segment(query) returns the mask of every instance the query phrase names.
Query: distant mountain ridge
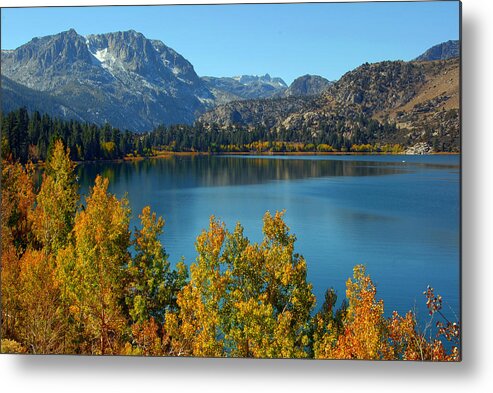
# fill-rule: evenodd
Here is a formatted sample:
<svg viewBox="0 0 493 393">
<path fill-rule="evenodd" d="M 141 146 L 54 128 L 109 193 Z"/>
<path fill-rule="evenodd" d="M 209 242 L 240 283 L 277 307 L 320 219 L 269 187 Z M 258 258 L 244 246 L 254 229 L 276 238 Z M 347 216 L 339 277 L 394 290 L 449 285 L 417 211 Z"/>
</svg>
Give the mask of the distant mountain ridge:
<svg viewBox="0 0 493 393">
<path fill-rule="evenodd" d="M 281 78 L 277 77 L 271 77 L 268 73 L 262 76 L 254 75 L 256 76 L 250 75 L 245 75 L 235 76 L 232 78 L 245 85 L 250 85 L 258 83 L 264 83 L 269 84 L 275 87 L 287 87 L 286 83 Z"/>
<path fill-rule="evenodd" d="M 460 55 L 460 42 L 457 40 L 449 40 L 449 41 L 441 43 L 432 47 L 427 50 L 421 55 L 414 59 L 414 61 L 426 61 L 445 60 L 461 56 Z"/>
<path fill-rule="evenodd" d="M 2 50 L 2 76 L 6 77 L 5 82 L 2 109 L 7 110 L 21 104 L 29 108 L 40 110 L 50 110 L 49 114 L 101 124 L 108 122 L 116 127 L 138 131 L 149 130 L 161 124 L 193 123 L 198 116 L 217 105 L 235 100 L 266 98 L 287 90 L 287 86 L 283 80 L 266 74 L 262 76 L 243 75 L 235 77 L 198 77 L 192 64 L 177 52 L 158 40 L 147 39 L 144 35 L 133 30 L 84 36 L 78 34 L 73 28 L 55 35 L 35 38 L 15 50 Z"/>
<path fill-rule="evenodd" d="M 365 64 L 347 73 L 320 95 L 310 97 L 304 96 L 263 100 L 254 100 L 233 102 L 220 106 L 201 116 L 199 121 L 206 125 L 219 125 L 225 127 L 254 127 L 262 125 L 276 132 L 294 132 L 310 135 L 315 138 L 323 133 L 333 133 L 336 139 L 357 140 L 361 143 L 399 143 L 407 148 L 419 144 L 428 150 L 447 151 L 458 151 L 460 144 L 459 98 L 459 58 L 452 58 L 444 61 L 424 61 L 416 62 L 388 61 L 371 64 Z M 373 126 L 368 126 L 370 120 L 374 122 Z M 360 134 L 365 128 L 365 135 Z"/>
<path fill-rule="evenodd" d="M 230 101 L 237 100 L 268 98 L 284 92 L 288 87 L 282 79 L 277 77 L 272 77 L 268 74 L 261 76 L 244 75 L 231 77 L 215 77 L 207 76 L 202 78 L 206 85 L 211 91 L 216 99 L 216 103 L 223 104 Z"/>
<path fill-rule="evenodd" d="M 288 130 L 315 135 L 323 130 L 337 129 L 339 137 L 354 136 L 363 123 L 372 119 L 382 125 L 392 122 L 397 124 L 398 132 L 368 136 L 369 140 L 399 141 L 407 145 L 419 142 L 442 144 L 442 148 L 457 149 L 459 142 L 458 96 L 459 41 L 449 41 L 432 47 L 412 62 L 385 62 L 363 65 L 347 73 L 335 83 L 316 75 L 305 75 L 295 79 L 289 87 L 282 79 L 266 74 L 262 76 L 245 75 L 229 77 L 198 77 L 192 64 L 177 52 L 160 41 L 149 39 L 134 30 L 82 36 L 72 29 L 55 35 L 36 38 L 14 50 L 2 51 L 2 110 L 8 111 L 22 106 L 58 117 L 75 119 L 98 124 L 109 123 L 115 127 L 137 131 L 147 131 L 161 124 L 191 124 L 196 121 L 227 127 L 235 124 L 247 127 L 261 126 L 274 130 Z"/>
</svg>

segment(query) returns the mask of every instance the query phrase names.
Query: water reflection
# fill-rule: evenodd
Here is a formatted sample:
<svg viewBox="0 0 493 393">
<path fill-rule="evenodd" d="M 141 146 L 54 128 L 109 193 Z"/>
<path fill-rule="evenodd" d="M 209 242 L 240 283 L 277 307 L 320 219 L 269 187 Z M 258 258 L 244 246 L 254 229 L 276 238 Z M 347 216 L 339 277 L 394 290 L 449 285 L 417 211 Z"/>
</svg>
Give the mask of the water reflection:
<svg viewBox="0 0 493 393">
<path fill-rule="evenodd" d="M 93 163 L 78 166 L 78 173 L 83 189 L 91 184 L 98 173 L 109 178 L 111 184 L 115 180 L 129 182 L 132 177 L 151 178 L 160 186 L 176 188 L 227 186 L 237 185 L 260 184 L 277 180 L 292 180 L 323 177 L 358 176 L 378 176 L 405 173 L 409 171 L 409 166 L 397 166 L 393 163 L 384 162 L 380 163 L 366 163 L 358 161 L 338 160 L 273 159 L 263 157 L 245 158 L 222 156 L 172 156 L 172 157 L 120 163 Z"/>
<path fill-rule="evenodd" d="M 173 264 L 183 255 L 187 264 L 193 263 L 197 255 L 193 245 L 197 236 L 207 223 L 212 214 L 224 221 L 231 230 L 238 220 L 244 225 L 246 235 L 253 241 L 261 241 L 262 217 L 266 210 L 272 211 L 286 209 L 286 221 L 297 237 L 296 250 L 306 258 L 308 265 L 308 279 L 313 285 L 315 295 L 320 301 L 327 287 L 334 286 L 342 298 L 345 292 L 345 280 L 351 275 L 354 264 L 364 263 L 378 286 L 379 296 L 384 298 L 387 312 L 394 310 L 404 313 L 415 304 L 423 306 L 422 291 L 431 283 L 455 313 L 459 313 L 459 220 L 460 210 L 458 156 L 401 157 L 395 156 L 283 157 L 174 156 L 169 158 L 119 163 L 94 163 L 81 165 L 77 168 L 82 194 L 86 194 L 98 173 L 110 178 L 110 191 L 120 197 L 127 194 L 133 212 L 131 229 L 138 225 L 138 214 L 146 204 L 166 220 L 165 231 L 161 238 Z"/>
</svg>

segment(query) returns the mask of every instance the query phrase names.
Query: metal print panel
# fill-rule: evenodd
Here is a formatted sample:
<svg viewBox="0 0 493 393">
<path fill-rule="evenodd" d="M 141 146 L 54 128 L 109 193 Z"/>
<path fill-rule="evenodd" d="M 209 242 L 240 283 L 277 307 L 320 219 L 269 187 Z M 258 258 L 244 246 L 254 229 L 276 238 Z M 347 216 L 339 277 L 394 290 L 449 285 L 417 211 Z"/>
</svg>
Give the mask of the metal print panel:
<svg viewBox="0 0 493 393">
<path fill-rule="evenodd" d="M 2 97 L 1 302 L 1 353 L 441 361 L 460 361 L 460 174 L 460 3 L 456 1 L 386 2 L 165 6 L 2 8 L 1 69 Z"/>
</svg>

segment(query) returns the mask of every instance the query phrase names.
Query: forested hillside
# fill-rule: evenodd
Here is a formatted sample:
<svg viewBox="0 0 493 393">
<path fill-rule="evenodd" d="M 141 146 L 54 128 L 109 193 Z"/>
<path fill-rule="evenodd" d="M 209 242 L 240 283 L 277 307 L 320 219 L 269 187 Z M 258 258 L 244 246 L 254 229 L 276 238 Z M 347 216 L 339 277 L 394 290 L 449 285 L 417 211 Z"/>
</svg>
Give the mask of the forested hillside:
<svg viewBox="0 0 493 393">
<path fill-rule="evenodd" d="M 428 62 L 386 62 L 371 64 L 364 64 L 356 69 L 345 74 L 339 81 L 328 87 L 326 92 L 320 96 L 234 102 L 218 107 L 202 116 L 199 120 L 205 124 L 221 127 L 239 126 L 252 128 L 261 125 L 274 132 L 293 131 L 315 138 L 330 134 L 333 140 L 339 138 L 361 144 L 398 144 L 408 147 L 421 143 L 428 145 L 433 151 L 459 151 L 460 144 L 459 93 L 459 58 L 454 58 L 449 60 Z M 373 130 L 367 130 L 360 124 L 377 122 Z"/>
<path fill-rule="evenodd" d="M 70 158 L 76 161 L 101 160 L 110 160 L 139 157 L 150 157 L 173 152 L 238 153 L 252 153 L 275 152 L 280 153 L 313 152 L 317 153 L 338 152 L 386 152 L 398 153 L 404 151 L 400 144 L 369 144 L 368 135 L 389 133 L 395 126 L 387 124 L 383 125 L 373 120 L 367 121 L 363 116 L 358 119 L 359 131 L 350 138 L 345 138 L 342 133 L 342 121 L 336 129 L 327 128 L 321 133 L 313 135 L 300 131 L 282 129 L 279 133 L 260 126 L 255 128 L 232 126 L 223 128 L 197 123 L 192 126 L 185 125 L 161 126 L 148 133 L 136 133 L 128 131 L 122 131 L 107 124 L 101 127 L 94 124 L 84 123 L 73 120 L 68 121 L 50 117 L 36 112 L 30 114 L 25 107 L 1 116 L 0 121 L 2 127 L 1 150 L 3 156 L 22 163 L 45 161 L 55 142 L 60 140 L 71 148 Z"/>
<path fill-rule="evenodd" d="M 45 114 L 41 115 L 37 110 L 32 114 L 24 107 L 0 116 L 0 122 L 2 126 L 1 149 L 3 158 L 9 157 L 14 160 L 24 163 L 31 161 L 45 161 L 56 140 L 61 140 L 71 148 L 71 159 L 78 161 L 91 160 L 106 160 L 123 158 L 127 155 L 145 155 L 150 153 L 150 146 L 144 146 L 144 141 L 136 134 L 129 131 L 121 131 L 106 124 L 102 127 L 73 120 L 69 121 L 51 117 Z"/>
</svg>

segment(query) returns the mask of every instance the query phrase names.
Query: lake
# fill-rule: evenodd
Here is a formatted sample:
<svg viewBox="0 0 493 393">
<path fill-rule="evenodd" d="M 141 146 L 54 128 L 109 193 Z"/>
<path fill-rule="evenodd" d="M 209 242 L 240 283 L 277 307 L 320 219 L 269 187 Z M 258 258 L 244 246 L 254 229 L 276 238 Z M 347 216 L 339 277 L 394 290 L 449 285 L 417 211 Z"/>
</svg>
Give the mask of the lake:
<svg viewBox="0 0 493 393">
<path fill-rule="evenodd" d="M 211 214 L 219 218 L 232 230 L 238 220 L 245 227 L 245 235 L 254 241 L 261 241 L 262 217 L 266 211 L 286 210 L 285 220 L 297 238 L 296 251 L 306 258 L 308 269 L 308 279 L 313 285 L 319 309 L 326 288 L 335 287 L 341 300 L 345 295 L 345 281 L 351 276 L 354 264 L 364 264 L 377 287 L 378 297 L 384 299 L 386 316 L 396 310 L 402 314 L 413 307 L 421 321 L 427 318 L 424 291 L 429 284 L 444 298 L 444 313 L 455 321 L 459 315 L 460 251 L 460 157 L 455 155 L 409 156 L 375 155 L 365 156 L 185 156 L 116 163 L 88 163 L 77 166 L 82 193 L 86 194 L 96 175 L 101 174 L 110 179 L 110 191 L 120 197 L 127 194 L 133 213 L 131 229 L 138 225 L 138 215 L 143 207 L 148 205 L 166 220 L 162 242 L 173 264 L 183 256 L 188 265 L 195 260 L 194 240 L 207 225 Z"/>
</svg>

